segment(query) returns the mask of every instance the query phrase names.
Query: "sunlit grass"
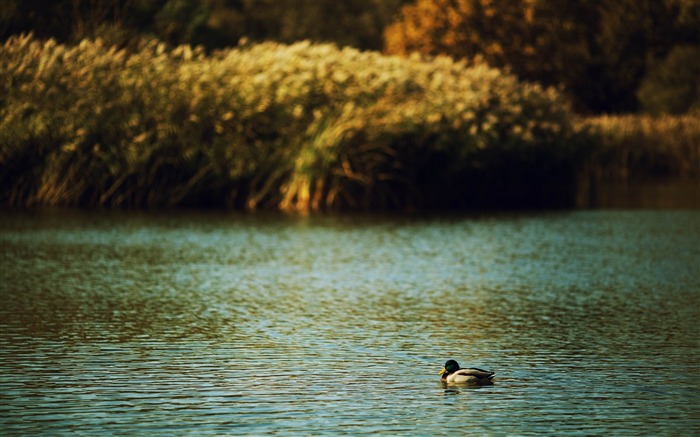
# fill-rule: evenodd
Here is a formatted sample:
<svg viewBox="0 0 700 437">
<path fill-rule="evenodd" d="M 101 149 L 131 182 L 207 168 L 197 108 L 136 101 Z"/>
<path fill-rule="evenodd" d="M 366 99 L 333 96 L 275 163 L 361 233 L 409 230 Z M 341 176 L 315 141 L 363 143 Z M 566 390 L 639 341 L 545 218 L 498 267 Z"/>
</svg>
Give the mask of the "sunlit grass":
<svg viewBox="0 0 700 437">
<path fill-rule="evenodd" d="M 597 177 L 615 181 L 635 181 L 665 178 L 700 180 L 700 114 L 679 116 L 665 116 L 655 117 L 644 115 L 603 116 L 584 119 L 582 123 L 592 129 L 599 138 L 598 145 L 590 161 L 591 165 L 590 169 Z"/>
<path fill-rule="evenodd" d="M 126 52 L 89 39 L 73 47 L 23 36 L 10 38 L 1 48 L 0 167 L 0 203 L 13 206 L 62 205 L 122 207 L 152 207 L 185 205 L 296 210 L 449 207 L 468 207 L 476 204 L 530 206 L 555 205 L 569 201 L 577 167 L 590 144 L 587 129 L 578 127 L 557 91 L 518 81 L 515 77 L 476 61 L 470 64 L 446 58 L 407 59 L 307 42 L 286 45 L 271 43 L 243 46 L 210 54 L 188 46 L 171 49 L 156 41 L 145 41 L 138 50 Z"/>
</svg>

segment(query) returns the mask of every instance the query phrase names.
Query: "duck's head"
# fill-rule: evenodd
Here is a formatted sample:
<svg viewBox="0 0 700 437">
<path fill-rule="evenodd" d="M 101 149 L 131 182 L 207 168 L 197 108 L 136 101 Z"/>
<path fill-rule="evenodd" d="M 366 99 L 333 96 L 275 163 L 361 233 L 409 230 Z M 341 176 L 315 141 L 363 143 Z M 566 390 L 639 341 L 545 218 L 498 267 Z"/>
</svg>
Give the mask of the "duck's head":
<svg viewBox="0 0 700 437">
<path fill-rule="evenodd" d="M 443 369 L 439 373 L 440 375 L 453 373 L 459 370 L 460 368 L 458 363 L 454 360 L 448 360 L 445 364 Z"/>
</svg>

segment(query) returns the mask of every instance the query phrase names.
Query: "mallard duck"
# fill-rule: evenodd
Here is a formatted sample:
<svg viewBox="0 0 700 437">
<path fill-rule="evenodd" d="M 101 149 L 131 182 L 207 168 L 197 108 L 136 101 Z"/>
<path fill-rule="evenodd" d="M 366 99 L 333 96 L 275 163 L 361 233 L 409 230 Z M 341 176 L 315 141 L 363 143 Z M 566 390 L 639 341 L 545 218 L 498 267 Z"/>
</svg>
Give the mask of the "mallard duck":
<svg viewBox="0 0 700 437">
<path fill-rule="evenodd" d="M 444 382 L 450 384 L 486 385 L 493 385 L 492 379 L 496 373 L 475 368 L 469 368 L 461 369 L 458 363 L 454 360 L 448 360 L 445 364 L 444 368 L 440 371 L 441 379 Z"/>
</svg>

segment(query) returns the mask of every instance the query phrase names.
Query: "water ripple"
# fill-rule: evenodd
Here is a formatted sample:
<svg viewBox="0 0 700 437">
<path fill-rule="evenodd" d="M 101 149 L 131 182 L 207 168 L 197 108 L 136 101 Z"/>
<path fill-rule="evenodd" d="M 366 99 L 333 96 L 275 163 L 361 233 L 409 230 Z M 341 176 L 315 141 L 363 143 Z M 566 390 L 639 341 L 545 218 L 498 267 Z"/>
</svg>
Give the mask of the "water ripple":
<svg viewBox="0 0 700 437">
<path fill-rule="evenodd" d="M 1 291 L 0 320 L 0 427 L 5 435 L 438 435 L 700 435 L 700 332 L 696 321 L 700 318 L 700 217 L 697 212 L 598 212 L 439 218 L 241 216 L 215 213 L 170 215 L 124 213 L 5 215 L 0 234 Z M 476 388 L 443 386 L 437 374 L 446 358 L 497 371 L 495 386 Z"/>
</svg>

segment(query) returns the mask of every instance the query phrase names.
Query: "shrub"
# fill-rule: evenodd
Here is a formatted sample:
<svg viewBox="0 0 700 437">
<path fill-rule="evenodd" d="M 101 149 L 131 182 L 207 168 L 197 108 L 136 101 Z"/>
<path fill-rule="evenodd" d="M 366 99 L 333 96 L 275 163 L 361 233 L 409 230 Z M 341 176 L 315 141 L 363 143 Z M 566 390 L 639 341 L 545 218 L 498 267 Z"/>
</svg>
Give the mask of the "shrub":
<svg viewBox="0 0 700 437">
<path fill-rule="evenodd" d="M 95 39 L 69 46 L 23 36 L 10 38 L 1 48 L 0 95 L 0 202 L 6 205 L 159 206 L 183 205 L 289 209 L 459 207 L 481 204 L 529 206 L 566 203 L 587 136 L 571 122 L 571 115 L 557 92 L 527 83 L 478 61 L 468 64 L 441 57 L 431 59 L 401 58 L 308 42 L 285 45 L 270 43 L 242 46 L 205 55 L 201 49 L 182 46 L 172 49 L 156 41 L 144 41 L 136 50 L 121 50 Z"/>
<path fill-rule="evenodd" d="M 700 79 L 700 46 L 676 46 L 663 61 L 652 67 L 643 80 L 637 94 L 643 109 L 647 112 L 655 115 L 666 114 L 681 114 L 692 111 L 700 114 L 700 89 L 699 85 Z"/>
</svg>

